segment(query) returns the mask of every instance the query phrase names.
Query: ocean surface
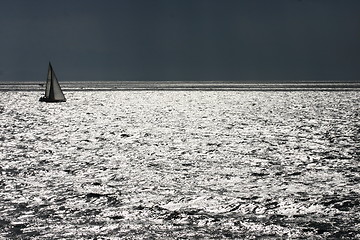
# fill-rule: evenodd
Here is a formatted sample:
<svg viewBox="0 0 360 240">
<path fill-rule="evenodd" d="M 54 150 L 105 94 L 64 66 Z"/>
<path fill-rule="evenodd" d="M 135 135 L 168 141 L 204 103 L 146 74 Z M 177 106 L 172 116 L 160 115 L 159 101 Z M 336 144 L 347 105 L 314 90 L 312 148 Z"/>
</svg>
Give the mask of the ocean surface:
<svg viewBox="0 0 360 240">
<path fill-rule="evenodd" d="M 161 87 L 122 87 L 118 85 L 105 89 L 100 85 L 62 85 L 67 99 L 66 103 L 46 103 L 37 101 L 42 94 L 40 85 L 15 84 L 11 86 L 2 83 L 0 89 L 0 239 L 360 239 L 360 91 L 355 87 L 324 86 L 315 88 L 304 86 L 250 86 L 246 89 L 227 85 L 225 89 L 181 85 L 161 91 Z"/>
<path fill-rule="evenodd" d="M 68 91 L 128 91 L 132 90 L 141 91 L 157 90 L 180 91 L 275 91 L 355 91 L 360 91 L 360 81 L 346 82 L 314 82 L 306 81 L 295 83 L 288 82 L 268 83 L 243 83 L 235 81 L 169 81 L 88 81 L 86 82 L 72 81 L 60 82 L 63 90 Z M 44 91 L 44 82 L 11 82 L 0 82 L 0 91 Z"/>
</svg>

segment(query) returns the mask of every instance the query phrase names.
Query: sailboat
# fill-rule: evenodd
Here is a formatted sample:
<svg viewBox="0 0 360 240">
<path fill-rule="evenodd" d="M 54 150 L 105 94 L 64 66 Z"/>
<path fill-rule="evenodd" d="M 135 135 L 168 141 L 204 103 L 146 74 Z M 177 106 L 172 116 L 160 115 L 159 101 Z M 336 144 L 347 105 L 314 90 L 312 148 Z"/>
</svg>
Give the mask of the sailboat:
<svg viewBox="0 0 360 240">
<path fill-rule="evenodd" d="M 49 63 L 47 77 L 45 92 L 45 95 L 39 99 L 39 101 L 44 102 L 66 102 L 66 99 L 62 91 L 57 79 L 54 71 L 50 62 Z"/>
</svg>

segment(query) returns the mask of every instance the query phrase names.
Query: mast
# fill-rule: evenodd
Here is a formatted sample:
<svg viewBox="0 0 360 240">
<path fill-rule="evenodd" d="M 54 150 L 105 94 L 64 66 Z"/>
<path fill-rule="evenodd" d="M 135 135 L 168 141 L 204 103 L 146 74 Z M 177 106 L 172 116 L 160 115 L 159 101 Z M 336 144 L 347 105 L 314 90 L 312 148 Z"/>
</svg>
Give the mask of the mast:
<svg viewBox="0 0 360 240">
<path fill-rule="evenodd" d="M 50 94 L 50 91 L 52 83 L 51 84 L 52 80 L 52 71 L 53 73 L 52 67 L 50 61 L 49 63 L 47 75 L 47 78 L 45 90 L 45 97 L 48 98 L 49 98 Z"/>
<path fill-rule="evenodd" d="M 51 65 L 49 62 L 49 64 L 51 71 L 50 71 L 51 73 L 50 84 L 49 99 L 54 100 L 55 100 L 54 89 L 54 83 L 53 70 Z"/>
</svg>

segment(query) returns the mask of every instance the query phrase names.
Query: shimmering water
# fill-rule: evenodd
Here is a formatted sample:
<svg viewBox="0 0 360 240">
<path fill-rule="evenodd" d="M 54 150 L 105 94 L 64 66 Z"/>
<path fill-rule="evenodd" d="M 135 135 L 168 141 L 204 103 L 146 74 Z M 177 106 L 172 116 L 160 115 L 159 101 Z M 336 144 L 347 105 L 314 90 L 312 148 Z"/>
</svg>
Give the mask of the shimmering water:
<svg viewBox="0 0 360 240">
<path fill-rule="evenodd" d="M 68 102 L 51 104 L 38 102 L 39 92 L 0 92 L 0 239 L 234 239 L 360 239 L 360 172 L 359 147 L 360 125 L 360 92 L 316 91 L 286 92 L 238 91 L 231 92 L 217 91 L 101 91 L 65 92 Z"/>
</svg>

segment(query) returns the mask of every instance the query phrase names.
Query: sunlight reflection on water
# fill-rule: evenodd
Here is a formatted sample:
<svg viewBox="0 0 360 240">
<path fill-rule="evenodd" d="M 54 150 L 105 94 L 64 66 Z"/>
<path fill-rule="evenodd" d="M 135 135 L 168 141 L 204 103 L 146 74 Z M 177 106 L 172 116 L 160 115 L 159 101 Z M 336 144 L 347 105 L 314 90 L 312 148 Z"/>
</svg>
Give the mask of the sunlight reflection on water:
<svg viewBox="0 0 360 240">
<path fill-rule="evenodd" d="M 112 92 L 67 92 L 67 103 L 51 104 L 37 102 L 37 92 L 3 92 L 0 98 L 0 150 L 0 189 L 0 223 L 4 226 L 0 231 L 2 237 L 60 238 L 65 239 L 102 237 L 106 239 L 126 237 L 130 239 L 149 238 L 171 239 L 178 238 L 236 239 L 261 237 L 270 239 L 289 238 L 337 238 L 352 239 L 360 237 L 359 198 L 359 92 L 268 92 L 136 91 Z"/>
</svg>

